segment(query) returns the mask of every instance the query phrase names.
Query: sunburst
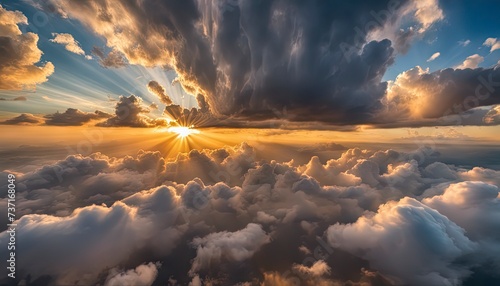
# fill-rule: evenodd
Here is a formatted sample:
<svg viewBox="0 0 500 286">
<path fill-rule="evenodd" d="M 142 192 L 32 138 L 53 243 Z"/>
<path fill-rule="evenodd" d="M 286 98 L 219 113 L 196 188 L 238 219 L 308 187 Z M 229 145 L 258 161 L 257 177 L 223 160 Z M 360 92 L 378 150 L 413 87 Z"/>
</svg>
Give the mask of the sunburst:
<svg viewBox="0 0 500 286">
<path fill-rule="evenodd" d="M 191 127 L 183 126 L 176 126 L 174 127 L 170 127 L 166 130 L 169 132 L 177 134 L 178 137 L 181 138 L 185 138 L 193 134 L 199 134 L 200 132 L 200 131 Z"/>
</svg>

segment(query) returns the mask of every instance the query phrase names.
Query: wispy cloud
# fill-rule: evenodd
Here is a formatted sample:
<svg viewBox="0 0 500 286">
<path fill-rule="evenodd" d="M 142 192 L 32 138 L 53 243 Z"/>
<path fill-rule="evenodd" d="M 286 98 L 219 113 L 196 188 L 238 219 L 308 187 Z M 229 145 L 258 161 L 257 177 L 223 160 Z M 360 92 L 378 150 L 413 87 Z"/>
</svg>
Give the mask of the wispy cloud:
<svg viewBox="0 0 500 286">
<path fill-rule="evenodd" d="M 437 52 L 433 54 L 427 61 L 428 62 L 434 61 L 436 59 L 441 55 L 440 52 Z"/>
</svg>

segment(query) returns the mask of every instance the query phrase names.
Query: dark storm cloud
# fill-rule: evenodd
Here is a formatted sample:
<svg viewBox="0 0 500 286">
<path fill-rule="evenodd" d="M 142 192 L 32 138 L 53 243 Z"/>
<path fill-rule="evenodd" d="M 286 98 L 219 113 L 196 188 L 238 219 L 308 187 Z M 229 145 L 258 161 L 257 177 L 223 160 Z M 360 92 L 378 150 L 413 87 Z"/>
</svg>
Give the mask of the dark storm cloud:
<svg viewBox="0 0 500 286">
<path fill-rule="evenodd" d="M 433 161 L 426 154 L 404 153 L 391 150 L 379 151 L 348 149 L 337 158 L 322 163 L 315 156 L 306 164 L 298 166 L 287 163 L 255 159 L 257 150 L 245 144 L 237 147 L 189 152 L 167 162 L 159 152 L 141 152 L 135 157 L 111 158 L 98 153 L 90 156 L 72 156 L 29 173 L 17 175 L 19 213 L 18 230 L 24 234 L 17 239 L 20 246 L 18 257 L 26 262 L 19 265 L 18 272 L 21 278 L 31 274 L 32 280 L 45 276 L 53 284 L 73 283 L 118 285 L 127 281 L 148 285 L 174 279 L 181 285 L 200 282 L 233 285 L 244 282 L 267 285 L 298 283 L 302 285 L 379 285 L 426 283 L 444 285 L 460 285 L 479 267 L 498 267 L 500 255 L 498 225 L 499 212 L 499 171 L 481 168 L 465 169 Z M 497 270 L 487 273 L 488 279 L 495 279 Z M 9 237 L 4 231 L 0 236 L 0 243 Z"/>
<path fill-rule="evenodd" d="M 92 113 L 90 112 L 84 112 L 77 109 L 72 108 L 68 108 L 64 113 L 57 112 L 53 114 L 49 114 L 44 116 L 45 120 L 45 124 L 49 125 L 64 126 L 80 126 L 92 120 L 104 119 L 107 118 L 112 117 L 112 115 L 98 110 Z"/>
<path fill-rule="evenodd" d="M 208 110 L 224 125 L 273 119 L 302 122 L 316 122 L 340 125 L 370 123 L 382 126 L 400 121 L 409 126 L 427 124 L 426 120 L 459 113 L 455 105 L 462 104 L 464 109 L 498 103 L 498 69 L 453 70 L 447 69 L 431 73 L 418 71 L 417 67 L 401 74 L 395 82 L 388 85 L 382 78 L 397 52 L 404 53 L 415 38 L 420 37 L 436 23 L 445 18 L 438 1 L 359 1 L 343 2 L 321 1 L 196 1 L 190 0 L 181 2 L 152 0 L 137 2 L 93 1 L 84 3 L 72 1 L 51 0 L 52 5 L 65 12 L 68 17 L 77 19 L 105 38 L 112 52 L 120 53 L 132 64 L 173 68 L 178 74 L 177 81 L 189 92 L 196 95 L 201 109 Z M 488 82 L 481 94 L 491 92 L 488 99 L 469 102 L 467 94 L 474 94 L 482 76 Z M 183 113 L 185 118 L 199 116 L 173 106 L 166 111 L 167 115 Z M 426 95 L 415 97 L 415 88 L 424 85 L 429 86 Z M 103 50 L 95 49 L 95 55 L 104 60 Z"/>
<path fill-rule="evenodd" d="M 179 76 L 179 81 L 189 93 L 203 95 L 211 110 L 217 116 L 227 116 L 239 119 L 262 120 L 276 117 L 276 112 L 287 108 L 289 121 L 318 121 L 342 124 L 366 122 L 381 108 L 380 99 L 384 96 L 387 84 L 381 80 L 388 66 L 392 64 L 395 54 L 390 41 L 372 34 L 378 31 L 392 33 L 390 28 L 411 11 L 418 11 L 417 27 L 424 30 L 441 17 L 430 17 L 428 11 L 430 6 L 439 16 L 441 12 L 435 1 L 430 1 L 424 5 L 411 1 L 330 2 L 326 1 L 284 1 L 280 0 L 263 2 L 247 1 L 166 1 L 122 2 L 118 5 L 107 1 L 96 1 L 89 5 L 85 3 L 54 0 L 50 1 L 71 17 L 76 18 L 107 39 L 109 47 L 123 53 L 131 64 L 139 64 L 147 66 L 168 66 L 174 68 Z"/>
</svg>

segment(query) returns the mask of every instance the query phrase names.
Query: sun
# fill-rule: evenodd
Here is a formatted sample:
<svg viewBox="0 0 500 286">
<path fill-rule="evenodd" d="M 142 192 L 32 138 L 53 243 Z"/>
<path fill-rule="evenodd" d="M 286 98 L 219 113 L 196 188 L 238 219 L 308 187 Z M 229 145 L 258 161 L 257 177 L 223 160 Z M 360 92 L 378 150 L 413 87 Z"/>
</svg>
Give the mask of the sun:
<svg viewBox="0 0 500 286">
<path fill-rule="evenodd" d="M 178 137 L 181 138 L 185 138 L 192 134 L 199 134 L 200 132 L 200 131 L 191 127 L 181 126 L 178 126 L 174 127 L 170 127 L 166 130 L 169 132 L 177 134 Z"/>
</svg>

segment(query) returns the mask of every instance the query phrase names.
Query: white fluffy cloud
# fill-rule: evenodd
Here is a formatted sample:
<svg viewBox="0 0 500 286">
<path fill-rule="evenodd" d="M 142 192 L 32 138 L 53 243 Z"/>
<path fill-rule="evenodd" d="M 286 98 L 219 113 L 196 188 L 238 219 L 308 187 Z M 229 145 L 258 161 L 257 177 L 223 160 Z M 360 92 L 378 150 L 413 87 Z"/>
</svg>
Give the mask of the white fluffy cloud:
<svg viewBox="0 0 500 286">
<path fill-rule="evenodd" d="M 453 262 L 473 252 L 477 246 L 465 234 L 463 229 L 435 210 L 411 198 L 405 198 L 397 202 L 390 202 L 380 207 L 377 213 L 366 214 L 358 219 L 355 223 L 346 225 L 338 224 L 332 226 L 328 229 L 327 233 L 330 244 L 366 259 L 370 262 L 370 266 L 387 275 L 395 284 L 428 285 L 455 285 L 470 273 L 458 265 L 454 267 Z"/>
<path fill-rule="evenodd" d="M 468 69 L 466 68 L 474 69 L 478 67 L 478 65 L 484 61 L 484 57 L 481 56 L 477 54 L 475 54 L 468 57 L 464 61 L 461 65 L 457 66 L 458 69 Z"/>
</svg>

